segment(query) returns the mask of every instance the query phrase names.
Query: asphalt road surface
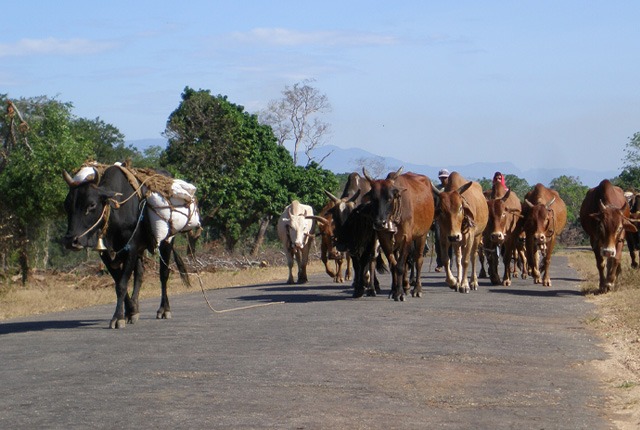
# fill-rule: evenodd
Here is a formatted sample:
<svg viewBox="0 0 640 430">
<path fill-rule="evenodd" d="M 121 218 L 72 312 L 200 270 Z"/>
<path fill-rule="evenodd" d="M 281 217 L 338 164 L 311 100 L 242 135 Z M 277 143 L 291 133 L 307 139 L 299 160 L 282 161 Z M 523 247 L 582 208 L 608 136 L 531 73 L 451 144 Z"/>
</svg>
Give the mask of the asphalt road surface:
<svg viewBox="0 0 640 430">
<path fill-rule="evenodd" d="M 349 286 L 333 284 L 326 274 L 315 275 L 303 286 L 276 283 L 206 291 L 212 306 L 219 310 L 282 301 L 286 303 L 213 314 L 200 292 L 172 297 L 173 320 L 155 320 L 159 299 L 143 301 L 140 321 L 121 330 L 108 329 L 113 305 L 0 322 L 0 429 L 110 429 L 114 428 L 203 429 L 612 429 L 602 406 L 606 397 L 588 362 L 606 358 L 595 334 L 584 323 L 595 310 L 579 293 L 579 278 L 562 257 L 553 257 L 552 288 L 537 287 L 531 279 L 515 279 L 512 287 L 491 286 L 483 279 L 479 290 L 463 295 L 447 288 L 442 273 L 423 273 L 425 297 L 397 303 L 387 298 L 389 277 L 383 276 L 383 295 L 353 300 Z"/>
</svg>

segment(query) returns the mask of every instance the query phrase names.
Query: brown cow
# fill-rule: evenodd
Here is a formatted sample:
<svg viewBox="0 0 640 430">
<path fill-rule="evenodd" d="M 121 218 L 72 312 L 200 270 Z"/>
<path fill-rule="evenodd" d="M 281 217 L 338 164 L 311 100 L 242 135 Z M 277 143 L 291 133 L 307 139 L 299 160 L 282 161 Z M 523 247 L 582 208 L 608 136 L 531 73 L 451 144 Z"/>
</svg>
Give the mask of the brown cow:
<svg viewBox="0 0 640 430">
<path fill-rule="evenodd" d="M 629 220 L 630 208 L 621 188 L 613 185 L 609 180 L 605 179 L 596 187 L 588 190 L 580 208 L 580 221 L 584 230 L 589 236 L 592 249 L 595 255 L 599 276 L 599 293 L 606 293 L 615 286 L 616 280 L 621 270 L 620 263 L 625 236 L 625 232 L 633 233 L 638 231 L 635 225 Z"/>
<path fill-rule="evenodd" d="M 489 274 L 492 284 L 497 285 L 501 282 L 498 273 L 499 253 L 502 252 L 504 267 L 504 272 L 502 283 L 505 286 L 511 286 L 511 261 L 517 249 L 519 240 L 518 222 L 521 215 L 521 204 L 516 194 L 509 189 L 500 197 L 493 198 L 487 201 L 489 211 L 488 222 L 483 234 L 483 246 L 487 262 Z"/>
<path fill-rule="evenodd" d="M 354 207 L 353 199 L 345 198 L 339 199 L 329 192 L 325 191 L 330 200 L 324 207 L 316 219 L 319 232 L 321 236 L 321 260 L 324 264 L 326 273 L 333 278 L 335 283 L 340 283 L 351 279 L 351 259 L 349 253 L 339 251 L 335 245 L 335 223 L 333 217 L 334 211 L 339 210 L 338 215 L 344 213 L 344 207 L 350 204 Z M 330 268 L 329 261 L 334 261 L 334 267 Z M 343 277 L 342 267 L 346 263 L 345 271 Z M 356 193 L 356 197 L 360 193 Z"/>
<path fill-rule="evenodd" d="M 639 268 L 638 257 L 640 249 L 640 231 L 634 232 L 627 232 L 626 237 L 627 246 L 631 259 L 631 268 Z M 640 220 L 640 193 L 626 192 L 625 196 L 630 207 L 630 213 L 629 218 L 636 220 Z"/>
<path fill-rule="evenodd" d="M 566 205 L 557 192 L 539 183 L 525 195 L 525 205 L 523 205 L 523 226 L 526 237 L 527 258 L 530 270 L 536 284 L 541 283 L 545 286 L 551 286 L 550 274 L 549 270 L 551 258 L 557 237 L 565 227 L 567 220 L 567 214 Z M 540 261 L 541 256 L 543 259 L 541 268 Z"/>
<path fill-rule="evenodd" d="M 373 180 L 363 168 L 364 175 L 371 186 L 371 190 L 363 197 L 363 201 L 368 201 L 372 208 L 373 216 L 373 225 L 383 250 L 390 266 L 392 277 L 392 288 L 391 295 L 395 301 L 403 301 L 409 289 L 409 282 L 407 264 L 409 253 L 413 252 L 414 263 L 417 273 L 417 277 L 412 295 L 421 297 L 422 291 L 420 276 L 423 260 L 423 252 L 427 236 L 434 217 L 434 199 L 431 190 L 432 185 L 430 179 L 426 176 L 413 173 L 400 174 L 402 167 L 396 172 L 390 173 L 385 180 Z"/>
<path fill-rule="evenodd" d="M 457 172 L 452 172 L 444 191 L 440 191 L 433 187 L 433 191 L 439 194 L 440 199 L 437 210 L 436 220 L 440 227 L 440 237 L 441 253 L 446 271 L 446 281 L 451 288 L 459 291 L 468 293 L 470 288 L 476 290 L 478 285 L 478 280 L 475 267 L 478 248 L 482 239 L 482 234 L 487 224 L 488 218 L 488 206 L 479 182 L 468 181 Z M 451 245 L 456 253 L 457 265 L 457 279 L 453 276 L 450 265 L 447 250 Z M 467 277 L 467 270 L 471 261 L 471 283 Z"/>
</svg>

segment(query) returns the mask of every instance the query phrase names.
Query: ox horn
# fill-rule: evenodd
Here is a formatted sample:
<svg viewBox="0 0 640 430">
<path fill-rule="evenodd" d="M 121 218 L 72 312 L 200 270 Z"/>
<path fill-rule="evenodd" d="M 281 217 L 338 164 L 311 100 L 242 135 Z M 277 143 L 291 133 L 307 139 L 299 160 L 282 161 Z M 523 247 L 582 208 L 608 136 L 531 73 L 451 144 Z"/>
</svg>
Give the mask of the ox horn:
<svg viewBox="0 0 640 430">
<path fill-rule="evenodd" d="M 349 202 L 356 202 L 356 201 L 360 194 L 361 190 L 359 188 L 354 194 L 348 201 Z"/>
<path fill-rule="evenodd" d="M 389 180 L 395 180 L 401 173 L 403 169 L 403 166 L 401 166 L 396 172 L 392 172 L 388 174 L 386 179 Z"/>
<path fill-rule="evenodd" d="M 363 174 L 366 180 L 370 182 L 374 182 L 374 179 L 371 178 L 366 170 L 365 166 L 364 168 L 363 166 Z"/>
<path fill-rule="evenodd" d="M 555 202 L 556 198 L 557 197 L 553 197 L 552 200 L 545 205 L 546 209 L 549 210 L 552 204 Z"/>
<path fill-rule="evenodd" d="M 606 210 L 606 206 L 602 200 L 601 198 L 599 201 L 599 203 L 600 207 L 603 212 Z"/>
<path fill-rule="evenodd" d="M 63 177 L 66 183 L 70 186 L 76 185 L 75 184 L 75 182 L 68 172 L 65 170 L 63 170 Z"/>
<path fill-rule="evenodd" d="M 534 204 L 530 202 L 530 201 L 525 198 L 525 200 L 524 200 L 528 207 L 533 208 L 534 206 Z"/>
<path fill-rule="evenodd" d="M 326 224 L 330 224 L 329 220 L 321 216 L 315 215 L 311 215 L 309 216 L 305 216 L 306 219 L 310 219 L 315 220 L 321 223 Z"/>
<path fill-rule="evenodd" d="M 341 202 L 340 201 L 340 199 L 333 195 L 333 194 L 326 190 L 324 190 L 325 194 L 335 203 Z"/>
</svg>

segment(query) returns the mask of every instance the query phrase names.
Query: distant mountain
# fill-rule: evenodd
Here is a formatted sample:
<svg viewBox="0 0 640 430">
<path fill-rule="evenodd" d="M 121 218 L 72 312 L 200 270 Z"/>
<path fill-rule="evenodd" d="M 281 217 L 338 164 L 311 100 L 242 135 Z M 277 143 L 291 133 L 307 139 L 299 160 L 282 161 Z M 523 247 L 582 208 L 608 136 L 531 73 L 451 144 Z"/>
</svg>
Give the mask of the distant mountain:
<svg viewBox="0 0 640 430">
<path fill-rule="evenodd" d="M 511 174 L 524 179 L 531 185 L 538 183 L 548 185 L 554 179 L 563 175 L 577 177 L 582 184 L 592 187 L 598 185 L 601 180 L 606 178 L 610 179 L 619 175 L 619 171 L 597 171 L 575 168 L 535 169 L 521 170 L 510 162 L 480 162 L 464 165 L 435 166 L 416 164 L 404 161 L 391 157 L 382 157 L 359 148 L 351 148 L 345 149 L 332 145 L 323 145 L 314 151 L 315 159 L 319 160 L 326 156 L 322 163 L 322 167 L 337 174 L 361 170 L 360 160 L 367 160 L 368 165 L 375 164 L 379 165 L 385 173 L 403 167 L 404 172 L 411 171 L 426 175 L 435 180 L 439 169 L 445 167 L 451 171 L 457 171 L 470 179 L 491 178 L 494 172 L 499 171 L 505 174 Z M 161 138 L 145 139 L 127 141 L 126 145 L 131 145 L 142 151 L 150 146 L 158 146 L 165 148 L 168 140 Z M 306 159 L 300 163 L 306 165 Z"/>
<path fill-rule="evenodd" d="M 395 170 L 402 166 L 404 171 L 412 171 L 416 173 L 424 174 L 433 179 L 437 178 L 438 171 L 444 167 L 451 171 L 457 171 L 470 179 L 491 178 L 496 171 L 517 176 L 526 180 L 529 184 L 534 185 L 540 183 L 547 185 L 554 179 L 563 175 L 577 177 L 582 184 L 593 187 L 599 184 L 601 180 L 614 178 L 619 175 L 619 171 L 597 171 L 575 168 L 535 169 L 521 170 L 510 162 L 480 162 L 464 165 L 433 166 L 416 164 L 389 157 L 382 157 L 362 149 L 356 148 L 343 149 L 333 145 L 325 145 L 316 149 L 314 153 L 316 159 L 321 159 L 326 156 L 322 163 L 322 167 L 335 173 L 345 173 L 362 169 L 358 161 L 364 159 L 373 160 L 375 164 L 384 165 L 386 171 Z"/>
</svg>

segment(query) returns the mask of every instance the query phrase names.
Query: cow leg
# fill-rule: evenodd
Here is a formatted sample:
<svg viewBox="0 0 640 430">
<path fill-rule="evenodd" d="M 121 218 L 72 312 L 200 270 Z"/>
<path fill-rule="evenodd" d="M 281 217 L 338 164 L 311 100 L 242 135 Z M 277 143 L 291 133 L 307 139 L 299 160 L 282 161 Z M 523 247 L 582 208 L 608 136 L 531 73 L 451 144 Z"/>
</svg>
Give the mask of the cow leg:
<svg viewBox="0 0 640 430">
<path fill-rule="evenodd" d="M 422 297 L 422 293 L 421 272 L 424 261 L 424 257 L 423 253 L 427 238 L 427 234 L 415 241 L 414 257 L 415 263 L 416 279 L 414 288 L 412 292 L 412 296 L 417 297 Z"/>
<path fill-rule="evenodd" d="M 449 253 L 450 246 L 457 257 L 460 247 L 458 246 L 454 246 L 445 235 L 442 235 L 440 239 L 441 257 L 445 270 L 445 274 L 446 282 L 452 290 L 457 288 L 457 281 L 454 277 L 451 268 L 451 257 Z"/>
<path fill-rule="evenodd" d="M 115 284 L 115 289 L 117 298 L 116 307 L 114 314 L 110 322 L 110 328 L 115 329 L 122 329 L 126 327 L 125 310 L 125 302 L 127 299 L 128 291 L 128 283 L 132 273 L 137 263 L 138 258 L 137 254 L 127 251 L 122 251 L 122 263 L 121 268 L 113 269 L 107 269 L 114 275 Z M 108 253 L 102 252 L 101 256 L 106 254 L 109 262 L 112 263 L 111 259 L 108 257 Z"/>
<path fill-rule="evenodd" d="M 354 273 L 354 277 L 353 286 L 354 290 L 353 294 L 353 298 L 359 298 L 363 296 L 365 290 L 364 286 L 365 282 L 364 270 L 365 271 L 367 266 L 363 265 L 362 256 L 359 255 L 352 258 Z"/>
<path fill-rule="evenodd" d="M 543 264 L 544 264 L 543 269 L 543 274 L 544 272 L 543 278 L 542 285 L 546 287 L 551 287 L 552 285 L 550 278 L 550 264 L 553 251 L 555 243 L 555 234 L 549 242 L 545 252 Z"/>
<path fill-rule="evenodd" d="M 285 248 L 285 253 L 287 260 L 287 264 L 289 272 L 289 275 L 287 280 L 287 284 L 293 284 L 295 283 L 293 275 L 293 267 L 294 261 L 293 250 L 292 250 L 288 248 L 286 250 Z"/>
<path fill-rule="evenodd" d="M 339 256 L 339 258 L 335 260 L 336 269 L 336 273 L 335 282 L 340 283 L 344 282 L 344 279 L 342 275 L 343 258 Z"/>
<path fill-rule="evenodd" d="M 491 263 L 490 256 L 485 254 L 484 252 L 480 252 L 479 251 L 478 256 L 480 267 L 480 272 L 478 276 L 483 279 L 488 277 L 487 276 L 487 272 L 485 270 L 485 261 L 486 259 L 486 263 L 489 270 L 489 274 L 491 274 Z M 484 243 L 483 246 L 484 248 Z"/>
<path fill-rule="evenodd" d="M 142 257 L 143 256 L 139 255 L 133 272 L 133 279 L 134 277 L 133 288 L 131 298 L 127 297 L 125 303 L 125 316 L 128 323 L 135 324 L 139 319 L 139 292 L 143 281 L 144 267 Z"/>
<path fill-rule="evenodd" d="M 348 253 L 345 255 L 346 265 L 344 280 L 350 280 L 352 276 L 351 269 L 351 265 L 352 265 L 351 261 L 351 257 Z"/>
<path fill-rule="evenodd" d="M 517 254 L 511 242 L 507 239 L 505 243 L 505 251 L 503 257 L 504 271 L 502 285 L 507 287 L 511 285 L 511 279 L 512 273 L 516 278 L 515 268 L 517 264 Z M 514 272 L 511 271 L 511 262 L 512 258 L 514 263 Z"/>
<path fill-rule="evenodd" d="M 467 267 L 469 267 L 469 262 L 471 270 L 470 276 L 470 286 L 471 290 L 477 290 L 479 285 L 478 278 L 476 272 L 476 265 L 479 241 L 478 238 L 473 239 L 473 235 L 471 238 L 472 242 L 470 251 L 467 258 Z M 496 273 L 497 271 L 497 255 L 496 257 Z M 475 228 L 473 232 L 475 234 Z"/>
<path fill-rule="evenodd" d="M 173 243 L 162 241 L 159 247 L 160 259 L 160 270 L 161 292 L 161 301 L 160 306 L 157 311 L 156 318 L 159 319 L 170 319 L 172 316 L 167 291 L 167 287 L 170 271 L 168 266 L 173 246 Z"/>
<path fill-rule="evenodd" d="M 391 289 L 391 297 L 396 301 L 404 301 L 404 296 L 401 287 L 402 278 L 398 279 L 396 267 L 397 269 L 398 262 L 392 246 L 393 238 L 389 233 L 383 234 L 379 233 L 379 241 L 385 255 L 389 264 L 389 268 L 391 275 L 392 282 Z"/>
<path fill-rule="evenodd" d="M 303 284 L 308 282 L 307 268 L 309 256 L 309 253 L 311 245 L 311 240 L 299 251 L 298 270 L 298 279 L 297 284 Z"/>
</svg>

